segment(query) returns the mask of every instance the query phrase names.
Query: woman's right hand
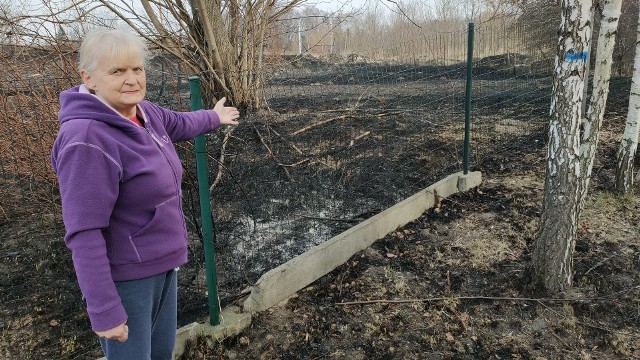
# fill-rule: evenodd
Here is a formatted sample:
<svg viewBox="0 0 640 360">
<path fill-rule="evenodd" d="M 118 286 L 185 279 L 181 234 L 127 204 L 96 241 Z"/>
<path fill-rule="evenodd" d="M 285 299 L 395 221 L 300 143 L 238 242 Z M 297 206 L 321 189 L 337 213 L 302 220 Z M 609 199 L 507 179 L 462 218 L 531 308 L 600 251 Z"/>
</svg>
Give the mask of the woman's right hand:
<svg viewBox="0 0 640 360">
<path fill-rule="evenodd" d="M 125 322 L 112 329 L 104 331 L 96 331 L 96 333 L 100 338 L 104 338 L 108 340 L 114 340 L 116 339 L 121 342 L 126 342 L 128 338 L 128 327 Z"/>
</svg>

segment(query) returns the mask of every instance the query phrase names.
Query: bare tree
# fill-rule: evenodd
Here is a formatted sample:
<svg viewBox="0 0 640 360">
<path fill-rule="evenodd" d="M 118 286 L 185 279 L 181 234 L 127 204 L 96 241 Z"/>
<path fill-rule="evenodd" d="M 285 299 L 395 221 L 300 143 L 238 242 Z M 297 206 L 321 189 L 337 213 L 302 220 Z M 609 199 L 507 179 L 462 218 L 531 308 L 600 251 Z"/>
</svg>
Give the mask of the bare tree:
<svg viewBox="0 0 640 360">
<path fill-rule="evenodd" d="M 638 143 L 638 135 L 640 123 L 640 41 L 636 40 L 634 68 L 630 94 L 627 118 L 625 129 L 617 155 L 616 177 L 615 184 L 616 190 L 624 194 L 631 193 L 634 175 L 634 170 L 633 165 Z M 640 21 L 639 19 L 637 30 L 637 39 L 640 39 Z"/>
<path fill-rule="evenodd" d="M 460 2 L 457 0 L 434 0 L 432 7 L 436 18 L 443 20 L 448 20 L 457 19 L 462 17 L 462 11 Z"/>
<path fill-rule="evenodd" d="M 432 3 L 433 9 L 437 17 L 444 20 L 457 19 L 464 19 L 468 21 L 472 20 L 477 21 L 488 21 L 497 17 L 508 16 L 512 17 L 521 14 L 522 0 L 434 0 Z"/>
<path fill-rule="evenodd" d="M 585 81 L 585 52 L 591 40 L 591 20 L 592 5 L 590 1 L 574 0 L 562 0 L 560 29 L 557 49 L 549 131 L 545 188 L 541 218 L 533 252 L 533 281 L 551 293 L 561 292 L 571 286 L 573 273 L 573 255 L 578 222 L 580 201 L 579 182 L 581 171 L 579 155 L 580 135 L 581 106 Z"/>
<path fill-rule="evenodd" d="M 385 40 L 388 19 L 383 10 L 380 3 L 374 3 L 367 8 L 365 12 L 355 19 L 352 28 L 352 34 L 350 43 L 352 47 L 352 52 L 359 54 L 364 54 L 369 57 L 374 58 L 384 56 Z M 373 43 L 371 39 L 377 39 Z"/>
<path fill-rule="evenodd" d="M 16 17 L 17 10 L 11 6 L 10 2 L 6 0 L 2 0 L 0 3 L 0 44 L 11 44 L 15 42 L 16 29 L 15 28 L 16 25 L 13 19 Z"/>
<path fill-rule="evenodd" d="M 105 0 L 96 0 L 110 10 L 160 49 L 181 59 L 189 74 L 196 74 L 201 77 L 206 100 L 210 101 L 225 96 L 237 106 L 243 108 L 259 108 L 263 105 L 260 93 L 263 83 L 265 36 L 269 28 L 276 20 L 306 0 L 288 0 L 280 2 L 273 0 L 234 0 L 220 1 L 190 0 L 186 3 L 181 0 L 141 0 L 142 12 L 133 8 L 125 2 L 116 2 Z M 137 24 L 144 24 L 143 28 Z"/>
<path fill-rule="evenodd" d="M 553 43 L 548 40 L 557 38 L 557 24 L 560 20 L 560 6 L 556 1 L 542 0 L 535 0 L 522 3 L 521 8 L 522 13 L 518 19 L 518 23 L 530 30 L 525 32 L 526 42 L 530 48 L 530 52 L 538 52 L 545 58 L 552 58 L 556 49 L 548 45 Z"/>
</svg>

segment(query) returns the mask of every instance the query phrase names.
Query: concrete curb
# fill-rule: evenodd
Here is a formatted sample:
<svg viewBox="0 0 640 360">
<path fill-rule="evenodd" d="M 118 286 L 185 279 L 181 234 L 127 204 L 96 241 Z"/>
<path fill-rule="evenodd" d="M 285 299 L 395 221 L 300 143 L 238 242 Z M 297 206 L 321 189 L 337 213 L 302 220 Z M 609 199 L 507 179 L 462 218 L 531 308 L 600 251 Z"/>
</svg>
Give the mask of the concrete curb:
<svg viewBox="0 0 640 360">
<path fill-rule="evenodd" d="M 208 336 L 218 341 L 240 334 L 245 329 L 251 325 L 251 314 L 242 312 L 239 307 L 231 306 L 223 310 L 220 314 L 220 324 L 215 326 L 208 325 L 208 322 L 203 324 L 199 323 L 192 323 L 178 329 L 176 335 L 176 342 L 173 357 L 177 358 L 183 354 L 188 341 L 194 339 L 199 336 Z"/>
<path fill-rule="evenodd" d="M 440 198 L 445 198 L 460 191 L 465 191 L 479 185 L 482 177 L 480 171 L 466 174 L 456 173 L 445 178 L 399 203 L 300 255 L 280 266 L 269 271 L 262 276 L 253 287 L 251 293 L 243 305 L 243 311 L 253 313 L 263 311 L 285 299 L 341 265 L 358 252 L 367 248 L 374 242 L 400 227 L 418 218 L 428 209 L 434 206 Z"/>
</svg>

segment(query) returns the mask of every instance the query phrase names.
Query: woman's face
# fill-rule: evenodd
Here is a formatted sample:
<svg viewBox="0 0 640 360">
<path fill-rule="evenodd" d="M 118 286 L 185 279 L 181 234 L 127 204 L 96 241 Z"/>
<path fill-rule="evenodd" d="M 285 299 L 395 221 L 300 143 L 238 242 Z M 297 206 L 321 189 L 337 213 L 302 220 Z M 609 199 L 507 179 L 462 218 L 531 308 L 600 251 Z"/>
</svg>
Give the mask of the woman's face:
<svg viewBox="0 0 640 360">
<path fill-rule="evenodd" d="M 124 116 L 128 118 L 135 116 L 136 112 L 136 106 L 144 99 L 146 91 L 146 76 L 144 68 L 144 61 L 134 56 L 117 59 L 102 59 L 94 71 L 90 73 L 82 70 L 81 75 L 85 85 L 89 87 L 99 97 L 114 108 Z"/>
</svg>

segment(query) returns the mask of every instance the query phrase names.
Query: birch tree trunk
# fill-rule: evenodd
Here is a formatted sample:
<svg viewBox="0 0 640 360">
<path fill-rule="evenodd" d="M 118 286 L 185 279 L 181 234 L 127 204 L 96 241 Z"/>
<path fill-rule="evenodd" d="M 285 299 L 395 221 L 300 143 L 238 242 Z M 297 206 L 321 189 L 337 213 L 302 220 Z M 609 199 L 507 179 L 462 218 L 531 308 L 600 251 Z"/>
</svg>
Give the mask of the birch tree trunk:
<svg viewBox="0 0 640 360">
<path fill-rule="evenodd" d="M 634 62 L 634 69 L 631 87 L 626 125 L 619 149 L 617 153 L 617 161 L 615 187 L 617 191 L 626 194 L 630 193 L 632 189 L 634 174 L 633 164 L 638 142 L 638 138 L 640 114 L 640 20 L 639 20 L 636 38 L 636 50 Z"/>
<path fill-rule="evenodd" d="M 581 106 L 583 94 L 586 56 L 585 52 L 591 40 L 591 17 L 592 5 L 591 1 L 575 0 L 562 0 L 561 21 L 555 66 L 547 156 L 545 187 L 541 219 L 533 250 L 533 281 L 550 293 L 562 292 L 572 285 L 573 259 L 580 204 L 579 180 L 582 175 L 580 164 L 580 134 Z"/>
<path fill-rule="evenodd" d="M 595 69 L 593 77 L 593 90 L 586 116 L 582 124 L 582 131 L 580 147 L 580 167 L 584 175 L 579 178 L 579 189 L 580 197 L 579 212 L 583 208 L 587 195 L 601 127 L 608 97 L 615 42 L 621 10 L 622 0 L 602 0 L 600 4 L 601 14 L 601 25 L 599 33 L 597 49 L 597 56 L 595 60 Z"/>
</svg>

